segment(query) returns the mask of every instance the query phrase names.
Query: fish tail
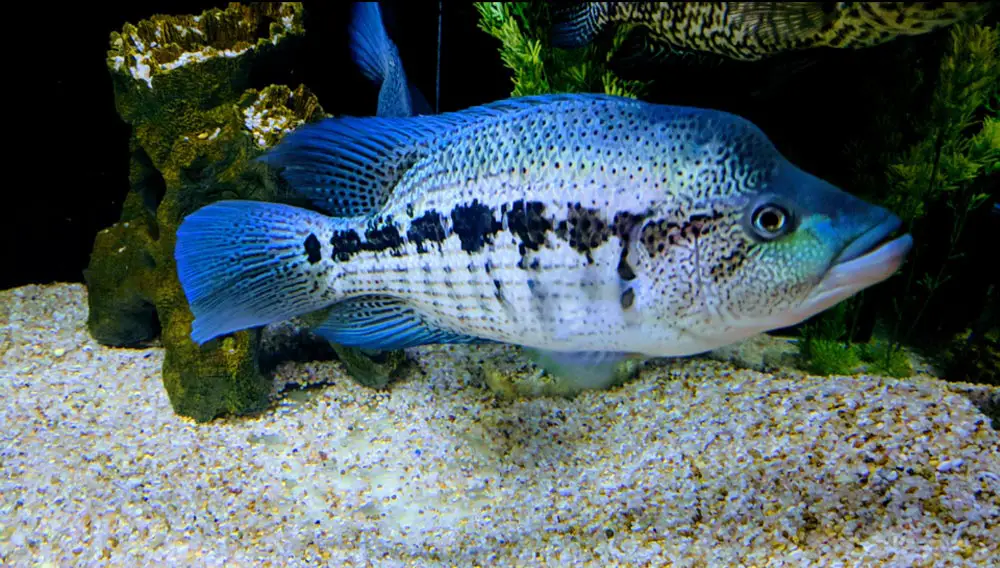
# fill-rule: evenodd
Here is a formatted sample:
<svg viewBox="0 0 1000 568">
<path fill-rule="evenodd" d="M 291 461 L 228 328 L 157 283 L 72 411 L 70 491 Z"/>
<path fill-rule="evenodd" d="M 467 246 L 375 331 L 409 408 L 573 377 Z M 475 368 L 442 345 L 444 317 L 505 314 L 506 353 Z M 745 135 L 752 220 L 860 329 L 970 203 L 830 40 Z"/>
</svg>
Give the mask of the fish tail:
<svg viewBox="0 0 1000 568">
<path fill-rule="evenodd" d="M 378 2 L 354 2 L 349 29 L 351 52 L 354 61 L 369 80 L 380 84 L 385 80 L 390 68 L 392 58 L 398 55 L 384 27 Z"/>
<path fill-rule="evenodd" d="M 328 283 L 330 271 L 337 268 L 327 252 L 335 224 L 349 222 L 344 219 L 332 219 L 311 211 L 287 205 L 252 201 L 220 201 L 201 208 L 185 218 L 178 229 L 175 254 L 179 280 L 194 315 L 191 337 L 198 345 L 220 335 L 284 320 L 326 307 L 335 301 Z"/>
<path fill-rule="evenodd" d="M 553 2 L 551 40 L 553 46 L 563 48 L 574 48 L 586 45 L 595 39 L 603 29 L 608 11 L 607 3 L 597 2 Z"/>
</svg>

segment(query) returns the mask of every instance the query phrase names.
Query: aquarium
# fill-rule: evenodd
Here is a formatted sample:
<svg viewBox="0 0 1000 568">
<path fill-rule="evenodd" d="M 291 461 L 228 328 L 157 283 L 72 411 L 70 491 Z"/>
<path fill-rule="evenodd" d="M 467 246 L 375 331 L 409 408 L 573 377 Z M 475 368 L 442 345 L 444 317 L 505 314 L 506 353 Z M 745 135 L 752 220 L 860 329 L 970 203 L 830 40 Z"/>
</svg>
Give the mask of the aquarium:
<svg viewBox="0 0 1000 568">
<path fill-rule="evenodd" d="M 37 14 L 7 84 L 21 89 L 14 115 L 11 195 L 0 303 L 0 566 L 991 566 L 1000 560 L 1000 332 L 996 249 L 1000 239 L 1000 8 L 997 2 L 651 2 L 407 2 L 151 2 L 126 7 L 83 4 Z"/>
</svg>

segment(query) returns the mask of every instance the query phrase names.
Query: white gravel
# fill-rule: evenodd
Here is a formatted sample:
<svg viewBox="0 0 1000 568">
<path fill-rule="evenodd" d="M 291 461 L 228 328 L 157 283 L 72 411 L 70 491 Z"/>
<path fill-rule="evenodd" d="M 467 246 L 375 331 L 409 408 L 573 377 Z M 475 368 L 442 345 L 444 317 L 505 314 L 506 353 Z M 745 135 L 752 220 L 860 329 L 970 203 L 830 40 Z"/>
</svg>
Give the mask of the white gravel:
<svg viewBox="0 0 1000 568">
<path fill-rule="evenodd" d="M 695 359 L 654 365 L 627 386 L 567 399 L 502 400 L 484 388 L 474 369 L 497 348 L 435 347 L 416 350 L 422 370 L 380 393 L 349 381 L 338 363 L 285 364 L 278 369 L 279 380 L 305 384 L 328 379 L 332 386 L 286 394 L 263 416 L 198 424 L 173 414 L 160 381 L 161 349 L 107 349 L 87 334 L 85 290 L 81 285 L 26 286 L 0 294 L 0 565 L 341 566 L 502 566 L 638 565 L 719 566 L 995 566 L 1000 553 L 1000 438 L 972 403 L 948 384 L 926 376 L 907 380 L 867 377 L 818 378 L 791 373 L 778 377 Z"/>
</svg>

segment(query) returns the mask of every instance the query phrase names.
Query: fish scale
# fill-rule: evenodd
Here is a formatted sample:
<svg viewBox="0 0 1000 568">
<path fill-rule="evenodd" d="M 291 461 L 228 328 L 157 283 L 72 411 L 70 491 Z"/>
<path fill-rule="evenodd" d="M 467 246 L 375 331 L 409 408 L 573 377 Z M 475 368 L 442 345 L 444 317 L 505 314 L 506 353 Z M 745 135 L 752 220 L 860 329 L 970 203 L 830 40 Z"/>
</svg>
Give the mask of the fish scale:
<svg viewBox="0 0 1000 568">
<path fill-rule="evenodd" d="M 315 331 L 334 342 L 369 348 L 399 348 L 434 343 L 503 342 L 554 353 L 672 356 L 706 351 L 763 330 L 800 321 L 834 300 L 861 288 L 837 269 L 841 256 L 852 260 L 879 242 L 863 235 L 883 235 L 898 219 L 789 164 L 756 126 L 737 116 L 712 110 L 656 105 L 619 97 L 575 94 L 523 97 L 441 115 L 401 118 L 329 119 L 295 130 L 264 158 L 297 190 L 334 216 L 283 205 L 246 202 L 214 203 L 185 218 L 178 233 L 177 269 L 195 316 L 192 337 L 199 342 L 251 325 L 263 325 L 330 306 L 330 315 Z M 907 240 L 887 249 L 886 268 L 898 260 Z M 888 277 L 862 261 L 867 274 Z"/>
</svg>

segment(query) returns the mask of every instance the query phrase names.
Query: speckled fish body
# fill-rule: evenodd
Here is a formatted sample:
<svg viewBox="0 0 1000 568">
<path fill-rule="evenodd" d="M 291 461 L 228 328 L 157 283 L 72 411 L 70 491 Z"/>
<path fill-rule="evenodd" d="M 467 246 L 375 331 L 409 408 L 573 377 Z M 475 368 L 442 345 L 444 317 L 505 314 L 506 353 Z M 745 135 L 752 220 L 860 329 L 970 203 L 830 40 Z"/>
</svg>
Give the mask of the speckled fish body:
<svg viewBox="0 0 1000 568">
<path fill-rule="evenodd" d="M 192 338 L 201 343 L 221 334 L 333 306 L 331 318 L 319 331 L 337 343 L 374 348 L 398 348 L 429 343 L 495 341 L 555 352 L 608 352 L 668 356 L 702 352 L 768 329 L 793 324 L 892 274 L 911 245 L 908 235 L 877 247 L 899 224 L 898 218 L 796 168 L 780 155 L 760 130 L 742 118 L 718 111 L 658 105 L 604 95 L 551 95 L 514 99 L 438 116 L 330 119 L 297 130 L 263 159 L 282 169 L 286 180 L 334 217 L 285 205 L 248 202 L 219 202 L 187 216 L 178 233 L 177 269 L 195 315 Z"/>
<path fill-rule="evenodd" d="M 990 2 L 570 2 L 555 11 L 553 43 L 561 47 L 575 47 L 587 44 L 606 28 L 621 25 L 635 25 L 648 30 L 651 40 L 683 50 L 712 53 L 739 60 L 754 60 L 784 52 L 819 47 L 846 48 L 865 48 L 884 43 L 900 36 L 921 34 L 985 13 Z"/>
</svg>

